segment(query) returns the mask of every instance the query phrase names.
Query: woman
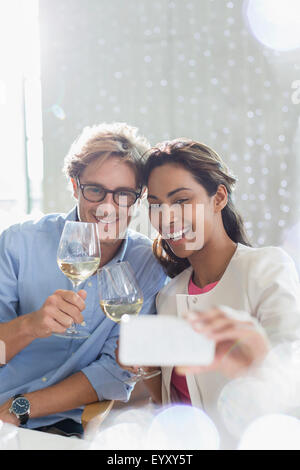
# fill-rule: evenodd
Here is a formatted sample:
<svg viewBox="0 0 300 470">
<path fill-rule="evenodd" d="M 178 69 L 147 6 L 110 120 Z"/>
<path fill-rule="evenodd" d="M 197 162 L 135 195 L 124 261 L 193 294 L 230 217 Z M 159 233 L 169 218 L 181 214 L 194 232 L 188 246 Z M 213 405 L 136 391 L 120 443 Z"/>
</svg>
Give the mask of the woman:
<svg viewBox="0 0 300 470">
<path fill-rule="evenodd" d="M 172 368 L 162 367 L 162 377 L 145 381 L 154 400 L 161 403 L 179 402 L 190 403 L 205 409 L 208 413 L 214 415 L 219 394 L 223 387 L 229 379 L 260 365 L 273 345 L 299 338 L 300 322 L 299 281 L 293 262 L 282 249 L 275 247 L 252 248 L 247 240 L 242 221 L 232 202 L 232 193 L 236 181 L 216 152 L 203 144 L 185 139 L 179 139 L 160 144 L 149 152 L 145 166 L 145 183 L 148 187 L 148 199 L 151 222 L 160 234 L 153 244 L 155 254 L 172 279 L 157 295 L 157 314 L 162 315 L 177 315 L 176 294 L 194 294 L 196 299 L 195 309 L 186 316 L 195 330 L 215 340 L 216 351 L 213 363 L 208 366 Z"/>
</svg>

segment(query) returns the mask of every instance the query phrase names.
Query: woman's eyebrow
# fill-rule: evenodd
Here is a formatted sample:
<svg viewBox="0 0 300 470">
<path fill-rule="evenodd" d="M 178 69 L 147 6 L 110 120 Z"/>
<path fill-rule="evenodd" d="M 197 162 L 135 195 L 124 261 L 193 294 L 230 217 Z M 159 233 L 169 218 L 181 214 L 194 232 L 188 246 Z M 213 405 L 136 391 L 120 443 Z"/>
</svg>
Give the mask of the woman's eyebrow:
<svg viewBox="0 0 300 470">
<path fill-rule="evenodd" d="M 171 197 L 172 196 L 176 193 L 180 191 L 185 190 L 191 191 L 191 189 L 190 188 L 182 187 L 180 188 L 179 188 L 168 193 L 167 196 L 167 197 Z"/>
<path fill-rule="evenodd" d="M 193 191 L 189 188 L 183 187 L 179 188 L 178 188 L 166 194 L 168 195 L 165 196 L 170 197 L 180 191 L 184 190 Z M 158 200 L 157 199 L 159 198 L 154 195 L 149 194 L 148 197 L 149 198 Z"/>
</svg>

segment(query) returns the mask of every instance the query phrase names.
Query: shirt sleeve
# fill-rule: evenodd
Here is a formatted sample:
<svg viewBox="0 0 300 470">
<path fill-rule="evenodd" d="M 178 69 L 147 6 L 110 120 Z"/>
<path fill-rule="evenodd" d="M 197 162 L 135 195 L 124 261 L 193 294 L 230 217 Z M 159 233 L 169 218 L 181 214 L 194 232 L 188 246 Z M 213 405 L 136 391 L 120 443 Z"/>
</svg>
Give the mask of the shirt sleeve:
<svg viewBox="0 0 300 470">
<path fill-rule="evenodd" d="M 270 344 L 270 351 L 261 363 L 253 365 L 246 375 L 230 382 L 224 392 L 227 402 L 234 403 L 234 414 L 238 409 L 242 410 L 238 431 L 240 435 L 251 420 L 269 413 L 286 413 L 292 416 L 295 410 L 299 410 L 300 402 L 300 371 L 299 367 L 300 349 L 300 303 L 299 280 L 296 268 L 290 256 L 280 248 L 270 247 L 265 252 L 266 256 L 261 256 L 249 270 L 249 296 L 252 318 L 258 326 L 266 335 Z"/>
<path fill-rule="evenodd" d="M 14 319 L 17 315 L 18 305 L 18 282 L 19 260 L 18 252 L 19 250 L 17 235 L 18 235 L 16 227 L 14 226 L 3 232 L 0 237 L 0 322 L 7 322 Z"/>
<path fill-rule="evenodd" d="M 117 323 L 113 328 L 110 336 L 106 341 L 98 359 L 86 367 L 82 369 L 82 371 L 90 382 L 97 394 L 99 401 L 106 400 L 114 400 L 127 401 L 129 398 L 133 387 L 125 383 L 126 379 L 130 378 L 130 374 L 119 366 L 116 361 L 115 355 L 115 351 L 117 344 L 117 340 L 119 336 L 119 326 Z"/>
<path fill-rule="evenodd" d="M 280 343 L 300 339 L 300 287 L 298 275 L 293 261 L 287 253 L 279 248 L 268 248 L 266 259 L 262 256 L 254 270 L 250 270 L 249 287 L 249 300 L 251 308 L 251 313 L 257 320 L 265 332 L 272 346 L 274 346 Z"/>
</svg>

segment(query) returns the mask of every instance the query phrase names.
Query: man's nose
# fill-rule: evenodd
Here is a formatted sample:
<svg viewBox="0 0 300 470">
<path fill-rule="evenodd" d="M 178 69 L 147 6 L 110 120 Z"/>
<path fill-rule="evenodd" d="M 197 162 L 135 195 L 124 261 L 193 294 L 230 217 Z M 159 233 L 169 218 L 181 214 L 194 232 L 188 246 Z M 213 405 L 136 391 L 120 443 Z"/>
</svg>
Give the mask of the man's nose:
<svg viewBox="0 0 300 470">
<path fill-rule="evenodd" d="M 106 193 L 106 195 L 104 199 L 99 203 L 99 206 L 103 205 L 104 206 L 107 213 L 118 211 L 119 207 L 114 200 L 113 193 Z"/>
<path fill-rule="evenodd" d="M 113 197 L 113 193 L 106 193 L 106 195 L 102 202 L 108 204 L 115 204 L 114 201 Z"/>
</svg>

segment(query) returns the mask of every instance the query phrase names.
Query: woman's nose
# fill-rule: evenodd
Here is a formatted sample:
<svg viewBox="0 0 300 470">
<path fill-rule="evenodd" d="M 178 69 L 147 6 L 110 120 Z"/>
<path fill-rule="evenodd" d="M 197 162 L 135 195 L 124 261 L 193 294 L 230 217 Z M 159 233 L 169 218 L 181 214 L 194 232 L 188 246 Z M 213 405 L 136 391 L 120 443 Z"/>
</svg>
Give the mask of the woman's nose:
<svg viewBox="0 0 300 470">
<path fill-rule="evenodd" d="M 165 230 L 169 231 L 169 229 L 178 224 L 182 224 L 182 213 L 181 206 L 177 205 L 175 205 L 177 206 L 164 204 L 162 207 L 161 212 L 161 217 L 160 226 L 163 227 L 164 232 Z"/>
</svg>

